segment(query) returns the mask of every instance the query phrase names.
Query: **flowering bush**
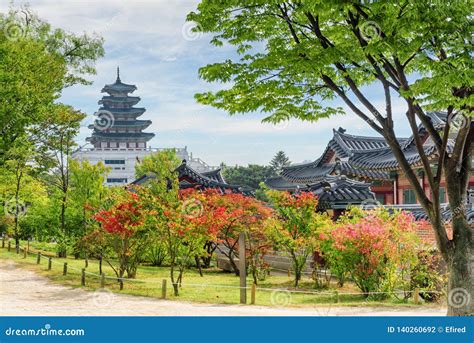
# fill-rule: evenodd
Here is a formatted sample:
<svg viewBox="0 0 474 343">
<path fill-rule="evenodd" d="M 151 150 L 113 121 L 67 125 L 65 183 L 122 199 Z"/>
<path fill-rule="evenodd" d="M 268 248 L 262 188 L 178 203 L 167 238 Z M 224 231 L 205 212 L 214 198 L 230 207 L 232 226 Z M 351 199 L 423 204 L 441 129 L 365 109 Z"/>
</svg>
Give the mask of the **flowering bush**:
<svg viewBox="0 0 474 343">
<path fill-rule="evenodd" d="M 119 279 L 121 290 L 123 287 L 122 279 L 126 272 L 128 277 L 133 279 L 136 275 L 136 271 L 142 255 L 146 246 L 147 234 L 143 225 L 144 223 L 145 212 L 142 208 L 138 195 L 130 192 L 123 191 L 114 193 L 113 205 L 107 210 L 102 210 L 93 217 L 99 222 L 104 233 L 103 239 L 107 240 L 107 246 L 111 247 L 115 255 L 116 261 L 116 265 L 109 259 L 105 260 L 112 268 Z M 98 236 L 98 232 L 93 232 L 94 236 Z"/>
<path fill-rule="evenodd" d="M 390 292 L 405 279 L 405 272 L 410 270 L 416 259 L 416 249 L 418 242 L 415 232 L 416 224 L 413 217 L 402 212 L 398 212 L 391 214 L 386 210 L 364 211 L 353 209 L 340 218 L 335 228 L 321 237 L 326 241 L 320 247 L 322 253 L 332 271 L 341 278 L 349 275 L 362 292 L 368 295 L 369 292 Z"/>
<path fill-rule="evenodd" d="M 294 195 L 287 192 L 271 191 L 267 191 L 267 196 L 271 201 L 276 213 L 276 217 L 270 219 L 267 223 L 267 227 L 276 247 L 282 249 L 288 254 L 292 261 L 292 265 L 295 276 L 295 287 L 297 287 L 307 262 L 308 257 L 313 254 L 317 246 L 317 241 L 319 234 L 326 227 L 330 226 L 331 222 L 329 218 L 326 214 L 321 214 L 316 212 L 318 200 L 312 193 L 306 192 Z"/>
</svg>

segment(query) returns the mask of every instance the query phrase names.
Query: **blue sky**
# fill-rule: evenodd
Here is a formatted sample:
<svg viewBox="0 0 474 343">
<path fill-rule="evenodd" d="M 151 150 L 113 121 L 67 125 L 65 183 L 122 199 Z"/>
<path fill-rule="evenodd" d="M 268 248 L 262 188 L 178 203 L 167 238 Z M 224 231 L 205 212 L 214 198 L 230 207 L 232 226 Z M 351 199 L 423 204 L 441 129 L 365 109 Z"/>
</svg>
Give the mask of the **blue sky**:
<svg viewBox="0 0 474 343">
<path fill-rule="evenodd" d="M 276 126 L 260 122 L 264 115 L 257 113 L 229 117 L 224 111 L 198 104 L 193 97 L 195 93 L 219 87 L 208 84 L 198 78 L 198 67 L 234 56 L 232 47 L 216 48 L 209 44 L 210 36 L 189 33 L 190 25 L 185 23 L 186 14 L 197 7 L 198 0 L 165 1 L 85 0 L 30 0 L 30 6 L 39 16 L 53 25 L 75 33 L 94 32 L 105 38 L 105 57 L 97 61 L 97 74 L 89 78 L 94 83 L 90 86 L 74 86 L 64 91 L 61 101 L 74 106 L 88 114 L 77 142 L 83 146 L 89 133 L 87 127 L 93 120 L 93 114 L 98 108 L 97 101 L 103 96 L 100 92 L 104 84 L 114 82 L 116 75 L 116 67 L 120 65 L 122 82 L 136 85 L 138 90 L 133 94 L 142 98 L 140 105 L 148 109 L 141 119 L 150 119 L 154 124 L 146 131 L 156 133 L 155 138 L 149 143 L 153 147 L 188 147 L 195 157 L 199 157 L 211 165 L 219 165 L 222 161 L 229 165 L 255 163 L 266 164 L 278 150 L 284 150 L 293 162 L 316 159 L 322 152 L 332 135 L 332 128 L 345 127 L 349 133 L 360 135 L 374 133 L 341 103 L 335 102 L 347 110 L 347 115 L 320 120 L 316 123 L 304 123 L 296 120 Z M 370 97 L 383 108 L 381 93 L 375 87 L 368 89 Z M 1 11 L 7 10 L 9 4 L 5 0 L 0 6 Z M 398 101 L 393 108 L 403 111 L 403 105 Z M 23 2 L 15 1 L 13 5 L 18 6 Z"/>
</svg>

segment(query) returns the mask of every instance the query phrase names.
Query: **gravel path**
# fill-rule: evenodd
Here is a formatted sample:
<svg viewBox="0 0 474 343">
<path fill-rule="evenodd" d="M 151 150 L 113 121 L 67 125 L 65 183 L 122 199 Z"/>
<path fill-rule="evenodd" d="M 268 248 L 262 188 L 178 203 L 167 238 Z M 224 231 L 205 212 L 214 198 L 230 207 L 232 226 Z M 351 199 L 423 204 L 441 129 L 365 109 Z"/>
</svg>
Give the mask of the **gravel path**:
<svg viewBox="0 0 474 343">
<path fill-rule="evenodd" d="M 277 316 L 409 316 L 443 316 L 447 313 L 445 308 L 420 307 L 416 308 L 403 308 L 339 307 L 326 307 L 320 306 L 312 308 L 274 308 L 259 306 L 200 304 L 155 299 L 145 297 L 111 293 L 106 291 L 87 291 L 53 284 L 46 278 L 28 270 L 22 269 L 12 261 L 0 260 L 0 312 L 2 316 L 99 316 L 103 315 L 116 316 Z"/>
</svg>

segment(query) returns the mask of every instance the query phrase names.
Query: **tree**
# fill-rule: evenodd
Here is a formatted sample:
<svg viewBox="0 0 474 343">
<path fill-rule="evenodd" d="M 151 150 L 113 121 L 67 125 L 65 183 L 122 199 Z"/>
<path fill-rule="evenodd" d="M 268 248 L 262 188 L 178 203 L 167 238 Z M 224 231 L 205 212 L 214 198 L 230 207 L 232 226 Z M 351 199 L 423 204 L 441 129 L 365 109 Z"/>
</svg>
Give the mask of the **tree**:
<svg viewBox="0 0 474 343">
<path fill-rule="evenodd" d="M 105 194 L 106 190 L 104 185 L 105 179 L 110 170 L 100 162 L 92 166 L 88 161 L 80 161 L 70 160 L 70 197 L 69 206 L 77 212 L 80 218 L 80 223 L 81 227 L 77 233 L 77 239 L 76 246 L 80 245 L 82 238 L 89 233 L 88 228 L 94 213 L 99 209 L 101 201 L 105 198 Z"/>
<path fill-rule="evenodd" d="M 280 1 L 249 4 L 245 1 L 219 2 L 204 0 L 198 5 L 198 10 L 189 14 L 187 19 L 197 23 L 197 30 L 214 33 L 213 44 L 220 47 L 226 42 L 236 46 L 240 59 L 211 64 L 200 69 L 200 76 L 208 82 L 219 81 L 233 84 L 230 88 L 196 95 L 200 102 L 227 110 L 230 114 L 251 112 L 261 110 L 270 114 L 264 121 L 277 122 L 293 117 L 312 122 L 343 112 L 326 100 L 340 99 L 371 128 L 384 137 L 415 192 L 419 202 L 428 215 L 437 240 L 437 245 L 450 271 L 449 290 L 462 290 L 466 299 L 473 294 L 472 273 L 470 266 L 472 235 L 467 222 L 465 208 L 468 180 L 471 168 L 474 127 L 472 123 L 473 93 L 473 64 L 471 43 L 471 4 L 464 0 L 445 2 L 408 1 L 398 2 L 376 1 L 316 1 L 305 0 L 297 2 Z M 399 97 L 403 103 L 405 115 L 397 118 L 397 123 L 410 127 L 431 194 L 426 194 L 403 151 L 395 131 L 393 97 Z M 453 236 L 449 238 L 442 217 L 439 199 L 440 185 L 444 175 L 449 203 L 454 213 L 452 222 Z M 429 110 L 446 111 L 449 119 L 441 132 L 429 118 Z M 474 301 L 465 301 L 463 306 L 448 306 L 448 315 L 473 314 Z M 423 139 L 426 132 L 439 158 L 431 162 L 423 148 Z M 383 94 L 384 103 L 379 107 L 371 96 L 376 90 Z M 461 121 L 462 125 L 455 125 L 456 117 Z M 418 130 L 418 123 L 423 124 L 424 130 Z"/>
<path fill-rule="evenodd" d="M 117 196 L 115 203 L 110 209 L 101 211 L 94 216 L 97 221 L 101 223 L 103 229 L 106 233 L 105 238 L 108 244 L 115 253 L 115 260 L 106 259 L 107 262 L 115 272 L 120 284 L 120 289 L 123 290 L 123 278 L 126 272 L 128 278 L 135 278 L 137 268 L 146 245 L 147 237 L 145 226 L 144 227 L 145 214 L 137 194 L 125 191 L 115 193 Z"/>
<path fill-rule="evenodd" d="M 279 151 L 273 158 L 270 163 L 270 167 L 274 170 L 272 171 L 277 175 L 282 171 L 283 167 L 289 166 L 292 163 L 283 151 Z"/>
<path fill-rule="evenodd" d="M 51 112 L 48 120 L 41 125 L 34 129 L 38 147 L 43 156 L 42 163 L 50 168 L 50 173 L 45 177 L 56 192 L 52 193 L 60 198 L 60 224 L 59 249 L 58 254 L 62 257 L 66 257 L 66 248 L 72 235 L 66 224 L 66 213 L 70 191 L 70 167 L 71 157 L 73 150 L 76 145 L 74 138 L 78 134 L 81 120 L 86 116 L 79 111 L 75 110 L 69 106 L 58 104 L 51 107 Z"/>
<path fill-rule="evenodd" d="M 143 204 L 149 213 L 145 225 L 151 232 L 156 231 L 161 240 L 166 246 L 168 258 L 170 265 L 170 276 L 175 296 L 179 296 L 179 288 L 182 283 L 185 270 L 191 265 L 191 261 L 197 256 L 202 256 L 204 244 L 210 239 L 206 227 L 195 225 L 191 219 L 200 215 L 200 201 L 194 198 L 199 194 L 191 194 L 192 190 L 180 192 L 178 176 L 176 170 L 180 163 L 173 149 L 158 152 L 145 157 L 141 163 L 136 166 L 137 176 L 151 173 L 154 177 L 143 187 L 138 187 L 137 191 L 143 200 Z"/>
<path fill-rule="evenodd" d="M 265 261 L 265 257 L 272 247 L 272 242 L 266 231 L 264 223 L 268 216 L 265 218 L 258 218 L 258 221 L 244 229 L 246 240 L 246 252 L 249 271 L 252 276 L 254 284 L 257 285 L 259 281 L 263 281 L 270 272 L 270 267 L 269 263 Z"/>
<path fill-rule="evenodd" d="M 226 181 L 231 184 L 239 185 L 243 187 L 247 187 L 253 190 L 258 189 L 260 182 L 262 182 L 269 177 L 274 176 L 274 172 L 272 168 L 268 166 L 264 166 L 251 164 L 246 167 L 244 166 L 224 167 L 223 172 L 224 177 Z"/>
<path fill-rule="evenodd" d="M 212 239 L 213 251 L 216 249 L 227 258 L 232 269 L 237 277 L 240 273 L 234 257 L 238 257 L 238 237 L 241 232 L 247 233 L 247 237 L 248 243 L 252 242 L 257 235 L 257 228 L 261 227 L 263 222 L 270 216 L 271 210 L 258 200 L 241 194 L 230 193 L 222 194 L 214 190 L 208 190 L 202 193 L 204 197 L 200 202 L 202 209 L 202 215 L 194 219 L 197 226 L 207 227 Z M 256 256 L 257 243 L 253 245 L 251 253 Z"/>
<path fill-rule="evenodd" d="M 378 298 L 384 298 L 398 286 L 403 286 L 404 279 L 409 280 L 409 274 L 417 259 L 417 252 L 422 248 L 416 234 L 417 224 L 413 217 L 403 212 L 397 212 L 390 214 L 386 209 L 380 209 L 369 211 L 363 211 L 357 208 L 353 208 L 339 218 L 335 227 L 329 227 L 322 235 L 322 242 L 319 250 L 332 272 L 340 277 L 344 275 L 349 275 L 359 289 L 363 292 L 365 297 L 374 296 Z M 385 292 L 380 294 L 370 294 L 375 292 Z"/>
<path fill-rule="evenodd" d="M 29 207 L 35 206 L 40 198 L 45 196 L 45 191 L 43 185 L 36 179 L 34 173 L 35 165 L 35 152 L 33 144 L 25 139 L 17 139 L 5 156 L 5 164 L 1 169 L 2 173 L 1 187 L 2 203 L 4 209 L 3 213 L 14 220 L 12 230 L 15 241 L 16 251 L 19 252 L 20 245 L 20 240 L 23 234 L 21 226 L 21 222 L 26 215 Z"/>
<path fill-rule="evenodd" d="M 277 248 L 283 249 L 289 256 L 292 261 L 292 266 L 295 277 L 295 287 L 297 287 L 305 269 L 308 257 L 312 255 L 316 250 L 317 245 L 316 241 L 325 228 L 331 224 L 329 217 L 325 214 L 316 213 L 318 203 L 318 199 L 310 192 L 304 192 L 300 194 L 293 195 L 288 192 L 284 192 L 268 190 L 267 195 L 271 202 L 276 213 L 276 217 L 270 219 L 267 223 L 269 234 Z"/>
<path fill-rule="evenodd" d="M 18 10 L 12 9 L 6 14 L 0 14 L 0 145 L 0 165 L 4 159 L 5 154 L 16 140 L 24 135 L 30 135 L 28 131 L 30 127 L 41 123 L 48 118 L 51 104 L 58 99 L 63 88 L 76 84 L 87 84 L 86 75 L 95 73 L 94 62 L 104 54 L 102 38 L 85 34 L 79 35 L 68 33 L 60 29 L 55 29 L 32 13 L 28 7 L 23 7 Z"/>
</svg>

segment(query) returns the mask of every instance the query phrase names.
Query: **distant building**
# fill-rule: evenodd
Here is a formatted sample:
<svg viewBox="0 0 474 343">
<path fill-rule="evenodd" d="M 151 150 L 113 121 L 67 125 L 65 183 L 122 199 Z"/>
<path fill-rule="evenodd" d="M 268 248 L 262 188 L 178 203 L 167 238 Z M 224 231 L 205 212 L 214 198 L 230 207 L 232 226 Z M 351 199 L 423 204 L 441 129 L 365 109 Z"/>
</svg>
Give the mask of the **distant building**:
<svg viewBox="0 0 474 343">
<path fill-rule="evenodd" d="M 253 196 L 252 191 L 237 185 L 228 184 L 224 179 L 221 173 L 221 169 L 220 168 L 205 172 L 199 172 L 191 167 L 186 160 L 183 160 L 180 166 L 176 170 L 180 189 L 187 189 L 192 188 L 202 190 L 209 189 L 213 189 L 223 194 L 234 193 L 238 193 L 249 196 Z M 155 174 L 151 173 L 138 178 L 127 186 L 132 189 L 135 186 L 142 186 L 147 184 L 151 180 L 156 178 Z"/>
<path fill-rule="evenodd" d="M 135 180 L 135 164 L 149 154 L 164 149 L 153 149 L 148 146 L 149 140 L 153 138 L 156 134 L 142 132 L 152 124 L 151 120 L 142 120 L 136 119 L 144 114 L 145 108 L 133 107 L 141 101 L 140 97 L 130 95 L 138 88 L 134 85 L 125 84 L 121 82 L 119 69 L 117 67 L 117 78 L 115 83 L 103 86 L 102 93 L 108 93 L 98 102 L 101 106 L 96 114 L 97 118 L 89 127 L 92 131 L 91 136 L 86 139 L 92 146 L 91 148 L 82 148 L 73 153 L 73 158 L 80 160 L 87 160 L 93 164 L 101 162 L 112 169 L 107 178 L 106 185 L 117 185 L 130 183 Z M 208 165 L 199 158 L 193 158 L 185 146 L 184 148 L 175 148 L 178 159 L 185 160 L 195 170 L 199 172 L 208 172 L 216 168 Z"/>
<path fill-rule="evenodd" d="M 352 135 L 347 133 L 345 129 L 333 130 L 333 135 L 322 155 L 312 162 L 284 167 L 280 176 L 268 179 L 265 182 L 269 188 L 288 191 L 292 192 L 299 189 L 309 190 L 329 178 L 344 176 L 349 179 L 370 185 L 370 189 L 375 195 L 375 203 L 368 198 L 360 203 L 369 207 L 380 205 L 388 205 L 392 208 L 400 208 L 411 212 L 419 219 L 427 219 L 426 215 L 417 202 L 413 188 L 403 173 L 392 151 L 383 138 Z M 418 175 L 420 184 L 431 199 L 429 184 L 423 171 L 422 162 L 418 153 L 413 136 L 399 139 L 400 146 L 407 160 Z M 423 147 L 426 155 L 435 168 L 438 156 L 436 148 L 424 126 L 420 125 L 418 129 L 423 142 Z M 450 220 L 451 214 L 447 201 L 444 177 L 440 184 L 440 201 L 443 205 L 443 219 Z M 447 120 L 447 114 L 439 112 L 432 112 L 428 114 L 436 130 L 442 130 Z M 474 224 L 474 198 L 470 195 L 467 206 L 466 211 L 468 222 Z M 359 192 L 355 187 L 350 187 L 344 192 L 348 199 L 354 199 L 353 203 L 361 200 Z M 471 171 L 469 178 L 469 184 L 470 194 L 474 192 L 474 175 Z M 337 195 L 337 183 L 333 183 L 334 186 L 323 188 L 325 192 L 331 192 Z M 453 140 L 449 139 L 447 146 L 448 152 L 453 146 Z"/>
</svg>

